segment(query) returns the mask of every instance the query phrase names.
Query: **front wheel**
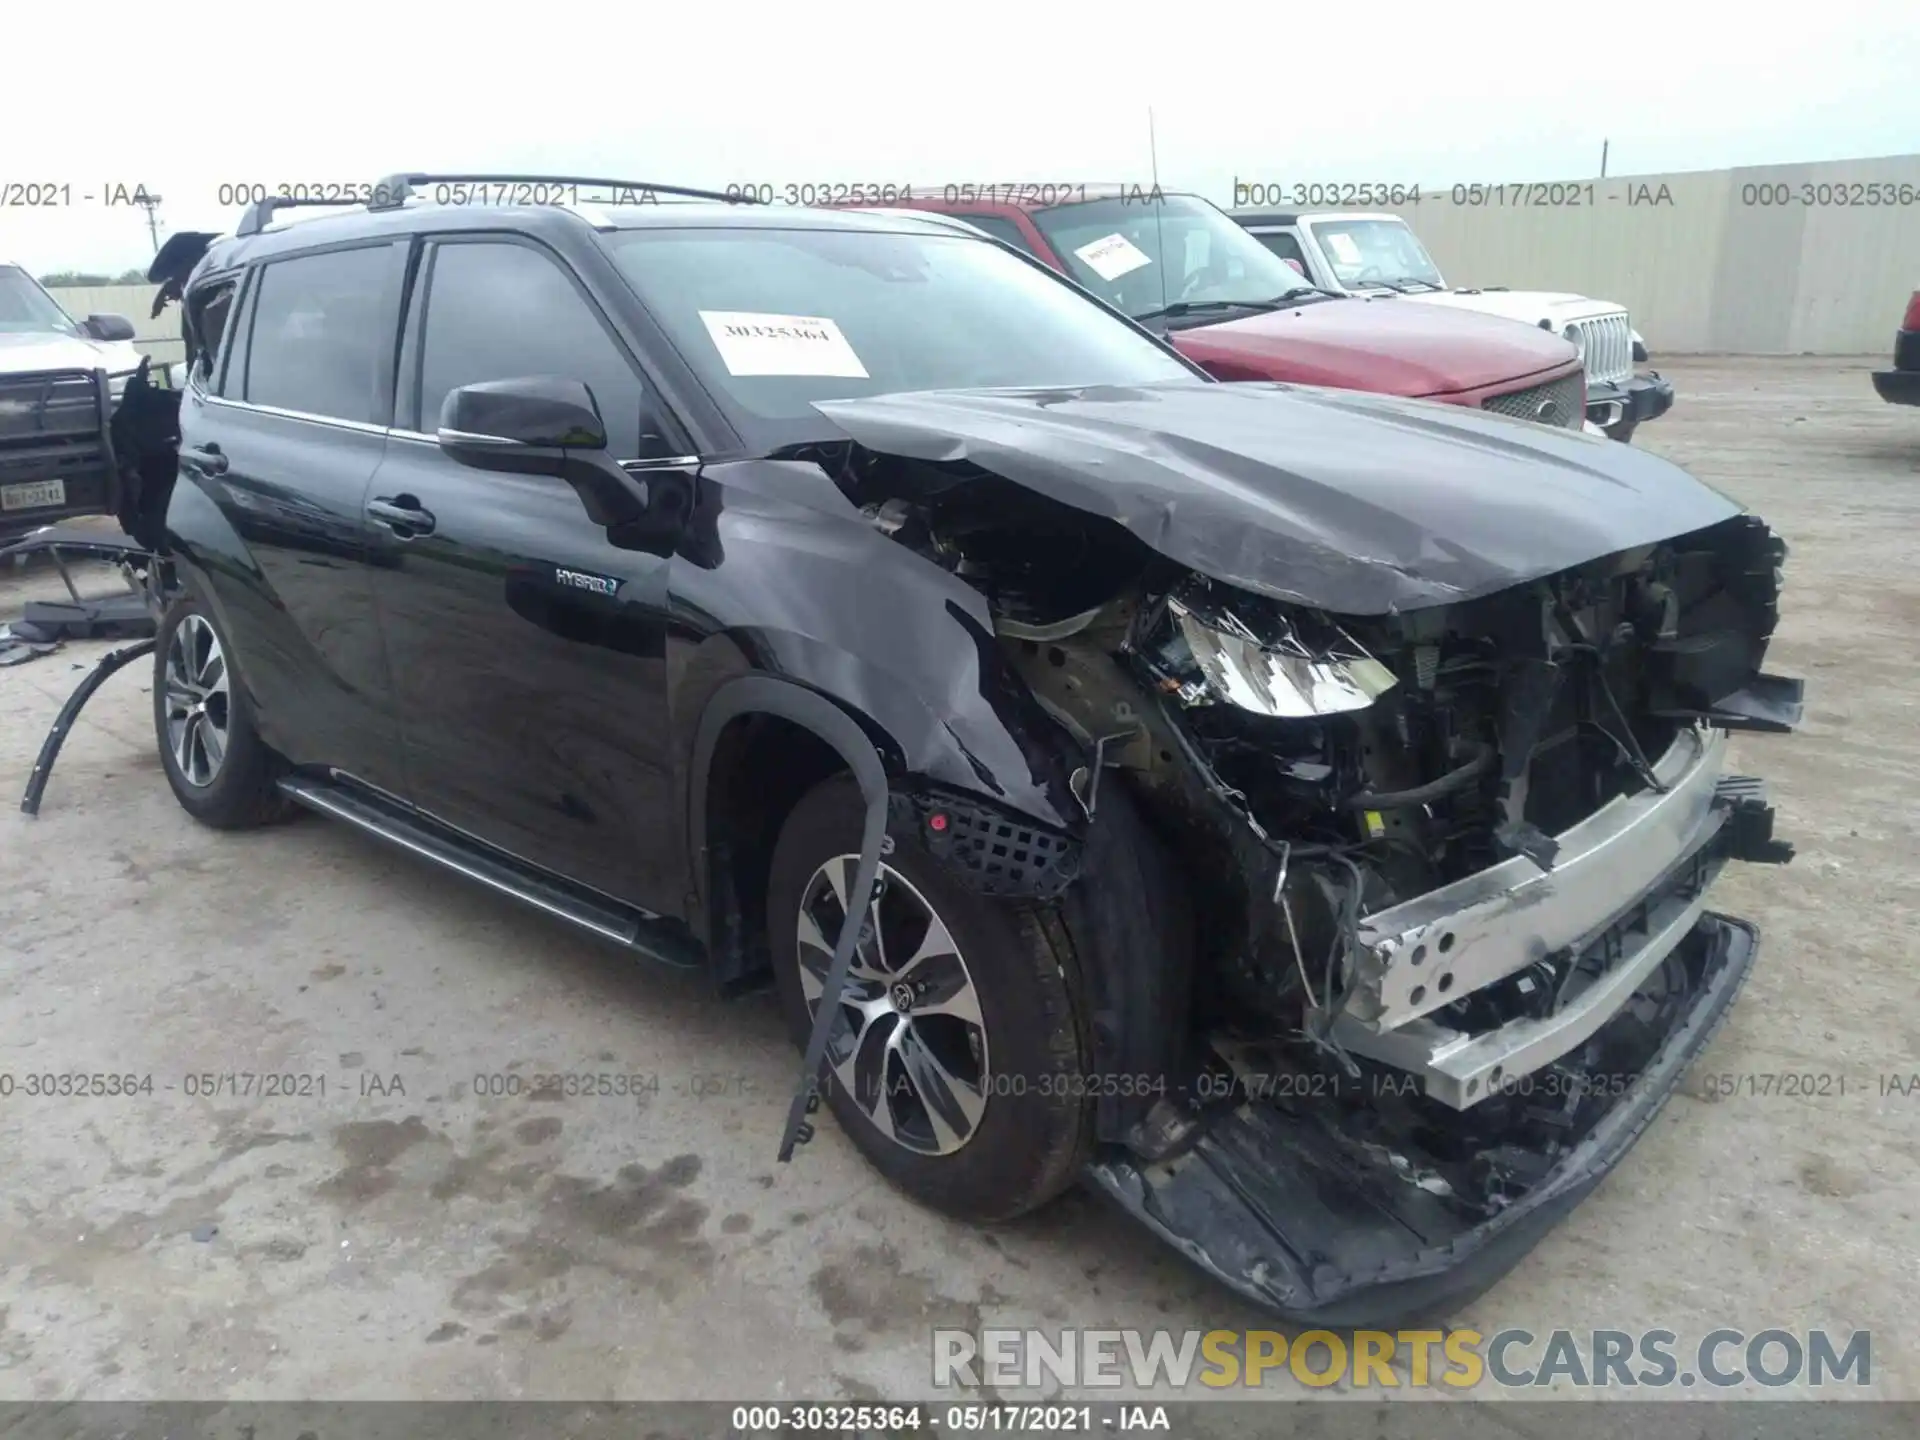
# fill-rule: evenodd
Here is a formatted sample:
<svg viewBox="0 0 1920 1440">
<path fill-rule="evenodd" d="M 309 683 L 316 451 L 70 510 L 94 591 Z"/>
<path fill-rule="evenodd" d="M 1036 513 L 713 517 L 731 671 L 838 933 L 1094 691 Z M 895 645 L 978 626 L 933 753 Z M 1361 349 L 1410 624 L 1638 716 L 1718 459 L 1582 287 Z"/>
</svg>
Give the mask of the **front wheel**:
<svg viewBox="0 0 1920 1440">
<path fill-rule="evenodd" d="M 156 738 L 168 782 L 181 806 L 201 822 L 217 828 L 251 828 L 282 818 L 293 808 L 275 785 L 282 765 L 257 734 L 246 695 L 233 670 L 231 648 L 210 612 L 193 596 L 182 596 L 166 611 L 156 635 L 153 695 Z"/>
<path fill-rule="evenodd" d="M 1073 1183 L 1086 1159 L 1092 1136 L 1091 1099 L 1085 1080 L 1086 1030 L 1064 935 L 1050 911 L 989 898 L 964 888 L 924 849 L 906 840 L 883 863 L 876 897 L 839 1002 L 826 1054 L 826 1097 L 840 1125 L 876 1169 L 923 1204 L 974 1221 L 1004 1220 L 1041 1206 Z M 768 917 L 780 1000 L 796 1042 L 805 1046 L 857 871 L 864 808 L 858 787 L 846 776 L 816 786 L 791 813 L 777 842 L 770 875 Z"/>
</svg>

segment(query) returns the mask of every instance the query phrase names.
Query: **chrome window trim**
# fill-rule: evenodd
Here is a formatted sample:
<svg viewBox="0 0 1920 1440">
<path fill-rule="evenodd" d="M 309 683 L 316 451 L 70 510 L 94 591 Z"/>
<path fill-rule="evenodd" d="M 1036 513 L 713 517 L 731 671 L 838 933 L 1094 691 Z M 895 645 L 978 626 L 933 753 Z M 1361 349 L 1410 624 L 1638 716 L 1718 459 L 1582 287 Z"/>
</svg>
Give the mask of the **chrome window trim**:
<svg viewBox="0 0 1920 1440">
<path fill-rule="evenodd" d="M 436 441 L 443 436 L 456 440 L 482 444 L 503 449 L 533 448 L 524 442 L 507 437 L 484 433 L 463 431 L 443 426 L 436 434 Z"/>
<path fill-rule="evenodd" d="M 383 436 L 389 434 L 389 427 L 369 422 L 359 422 L 336 417 L 243 401 L 208 394 L 203 397 L 204 403 L 286 419 L 352 431 Z"/>
<path fill-rule="evenodd" d="M 668 457 L 619 459 L 615 462 L 625 468 L 632 469 L 638 467 L 678 467 L 702 463 L 702 456 L 691 455 Z M 389 438 L 420 444 L 438 447 L 438 435 L 394 427 L 385 431 Z M 474 437 L 484 439 L 495 437 Z"/>
</svg>

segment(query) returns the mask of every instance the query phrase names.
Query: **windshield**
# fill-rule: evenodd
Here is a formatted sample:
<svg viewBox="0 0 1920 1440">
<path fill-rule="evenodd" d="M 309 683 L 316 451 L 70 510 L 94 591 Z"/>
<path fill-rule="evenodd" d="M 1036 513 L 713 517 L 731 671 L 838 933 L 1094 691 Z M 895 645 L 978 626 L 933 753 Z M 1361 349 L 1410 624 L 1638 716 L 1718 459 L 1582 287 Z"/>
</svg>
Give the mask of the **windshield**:
<svg viewBox="0 0 1920 1440">
<path fill-rule="evenodd" d="M 769 446 L 834 433 L 813 402 L 943 388 L 1123 385 L 1198 379 L 1195 371 L 1151 339 L 1086 300 L 1043 268 L 988 241 L 959 235 L 799 229 L 631 230 L 601 237 L 622 272 L 745 434 Z"/>
<path fill-rule="evenodd" d="M 1303 278 L 1218 208 L 1194 196 L 1174 195 L 1146 201 L 1130 198 L 1086 202 L 1036 211 L 1033 218 L 1077 281 L 1131 316 L 1146 317 L 1179 305 L 1227 310 L 1236 304 L 1262 307 L 1291 292 L 1311 292 Z"/>
<path fill-rule="evenodd" d="M 1341 285 L 1349 289 L 1411 286 L 1438 289 L 1445 288 L 1439 272 L 1417 237 L 1405 223 L 1396 219 L 1356 219 L 1311 222 L 1312 231 Z"/>
<path fill-rule="evenodd" d="M 0 266 L 0 333 L 48 333 L 71 336 L 79 335 L 79 328 L 51 297 L 25 272 L 14 266 Z"/>
</svg>

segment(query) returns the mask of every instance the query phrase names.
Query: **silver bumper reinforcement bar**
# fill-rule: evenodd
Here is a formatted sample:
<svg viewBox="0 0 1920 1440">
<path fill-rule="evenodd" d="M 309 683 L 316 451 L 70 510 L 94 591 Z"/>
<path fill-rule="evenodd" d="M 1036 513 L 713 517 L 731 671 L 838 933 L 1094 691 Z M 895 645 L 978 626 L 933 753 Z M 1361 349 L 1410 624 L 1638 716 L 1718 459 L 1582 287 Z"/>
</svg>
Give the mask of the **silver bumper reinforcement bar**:
<svg viewBox="0 0 1920 1440">
<path fill-rule="evenodd" d="M 1690 883 L 1668 884 L 1719 831 L 1728 811 L 1715 803 L 1726 745 L 1726 732 L 1697 726 L 1682 733 L 1653 768 L 1664 789 L 1618 798 L 1557 837 L 1560 849 L 1550 871 L 1520 856 L 1360 920 L 1361 949 L 1347 996 L 1335 1016 L 1313 1015 L 1346 1050 L 1409 1070 L 1432 1097 L 1462 1110 L 1571 1051 L 1604 1025 L 1697 923 L 1718 861 L 1704 865 Z M 1517 1018 L 1483 1032 L 1462 1032 L 1431 1018 L 1432 1013 L 1555 955 L 1581 956 L 1596 945 L 1610 958 L 1603 971 L 1563 997 L 1549 1016 Z"/>
</svg>

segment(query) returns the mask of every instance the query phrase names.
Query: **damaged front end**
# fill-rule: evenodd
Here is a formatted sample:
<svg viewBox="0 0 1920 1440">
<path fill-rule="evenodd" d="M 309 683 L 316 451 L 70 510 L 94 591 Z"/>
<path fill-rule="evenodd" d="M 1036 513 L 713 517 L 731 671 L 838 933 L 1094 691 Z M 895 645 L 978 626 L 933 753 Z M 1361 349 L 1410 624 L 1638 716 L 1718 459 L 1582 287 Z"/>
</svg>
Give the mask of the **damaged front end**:
<svg viewBox="0 0 1920 1440">
<path fill-rule="evenodd" d="M 1752 955 L 1753 931 L 1706 910 L 1706 890 L 1726 860 L 1786 861 L 1759 781 L 1723 773 L 1728 727 L 1787 729 L 1799 718 L 1798 686 L 1756 673 L 1773 620 L 1780 544 L 1756 521 L 1743 517 L 1473 603 L 1372 619 L 1309 616 L 1193 578 L 1145 602 L 1115 653 L 1157 699 L 1151 718 L 1205 798 L 1181 775 L 1143 776 L 1189 865 L 1201 917 L 1193 1147 L 1169 1164 L 1116 1154 L 1095 1167 L 1102 1184 L 1236 1287 L 1293 1314 L 1355 1322 L 1485 1285 L 1530 1244 L 1527 1217 L 1570 1206 L 1624 1149 L 1731 999 Z"/>
<path fill-rule="evenodd" d="M 982 454 L 868 455 L 844 480 L 879 525 L 987 595 L 1006 656 L 1079 755 L 1072 786 L 1088 821 L 1087 864 L 1066 908 L 1093 992 L 1096 1063 L 1117 1073 L 1164 1065 L 1170 1084 L 1124 1114 L 1105 1102 L 1094 1181 L 1163 1237 L 1233 1288 L 1293 1318 L 1331 1324 L 1379 1323 L 1469 1299 L 1505 1271 L 1621 1157 L 1724 1015 L 1755 953 L 1753 927 L 1707 910 L 1705 893 L 1725 861 L 1785 862 L 1760 781 L 1724 773 L 1729 729 L 1790 730 L 1800 719 L 1800 683 L 1763 674 L 1786 547 L 1758 520 L 1734 510 L 1682 534 L 1641 541 L 1545 574 L 1357 614 L 1305 603 L 1281 585 L 1236 584 L 1184 562 L 1209 535 L 1161 524 L 1153 546 L 1124 512 L 1093 523 L 1067 494 L 985 472 Z M 1099 839 L 1119 808 L 1170 856 L 1192 933 L 1171 934 L 1164 905 L 1143 941 L 1131 864 L 1101 861 Z M 1162 952 L 1180 961 L 1134 994 L 1158 998 L 1154 1044 L 1120 1039 L 1129 980 L 1100 974 L 1154 967 Z"/>
</svg>

